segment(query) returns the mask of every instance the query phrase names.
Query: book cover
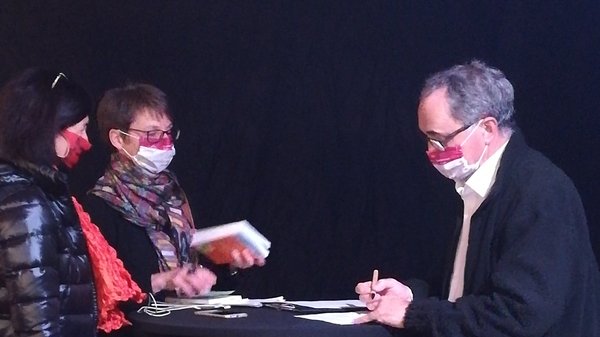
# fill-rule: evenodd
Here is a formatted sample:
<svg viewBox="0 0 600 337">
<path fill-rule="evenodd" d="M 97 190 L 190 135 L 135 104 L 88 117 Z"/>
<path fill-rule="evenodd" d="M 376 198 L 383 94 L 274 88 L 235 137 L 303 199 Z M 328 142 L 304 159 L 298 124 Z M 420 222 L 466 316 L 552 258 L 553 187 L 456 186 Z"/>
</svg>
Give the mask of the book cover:
<svg viewBox="0 0 600 337">
<path fill-rule="evenodd" d="M 193 235 L 192 239 L 191 246 L 197 250 L 217 264 L 228 264 L 234 261 L 231 256 L 233 250 L 241 251 L 248 248 L 255 256 L 265 258 L 268 256 L 271 243 L 246 220 L 236 222 L 197 230 Z"/>
</svg>

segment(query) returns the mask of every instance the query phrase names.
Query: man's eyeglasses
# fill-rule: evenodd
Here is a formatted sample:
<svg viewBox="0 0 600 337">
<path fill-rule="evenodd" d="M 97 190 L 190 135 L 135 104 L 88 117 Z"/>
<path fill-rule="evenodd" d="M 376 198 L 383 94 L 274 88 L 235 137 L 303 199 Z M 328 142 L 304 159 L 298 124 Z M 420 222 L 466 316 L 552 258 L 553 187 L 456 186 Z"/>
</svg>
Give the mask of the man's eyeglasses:
<svg viewBox="0 0 600 337">
<path fill-rule="evenodd" d="M 163 139 L 165 135 L 169 137 L 173 142 L 179 138 L 180 134 L 180 130 L 176 128 L 172 128 L 166 131 L 160 130 L 142 130 L 131 128 L 128 130 L 137 132 L 144 133 L 146 141 L 150 144 L 154 144 L 159 142 Z"/>
<path fill-rule="evenodd" d="M 427 136 L 427 141 L 435 148 L 440 151 L 444 151 L 446 147 L 446 144 L 452 140 L 457 135 L 471 127 L 474 124 L 469 124 L 463 126 L 447 135 L 442 137 L 443 139 L 439 140 L 428 137 Z"/>
</svg>

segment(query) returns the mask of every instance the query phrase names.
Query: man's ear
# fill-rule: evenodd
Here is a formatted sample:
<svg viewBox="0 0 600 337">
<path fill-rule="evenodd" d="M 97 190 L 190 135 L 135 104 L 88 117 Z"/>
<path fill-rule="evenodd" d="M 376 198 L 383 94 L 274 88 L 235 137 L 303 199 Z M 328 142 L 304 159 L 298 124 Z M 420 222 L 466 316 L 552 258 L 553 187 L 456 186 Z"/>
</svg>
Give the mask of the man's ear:
<svg viewBox="0 0 600 337">
<path fill-rule="evenodd" d="M 487 117 L 482 121 L 482 126 L 485 131 L 484 139 L 486 143 L 487 144 L 491 143 L 492 140 L 496 137 L 498 132 L 499 132 L 497 120 L 493 117 Z"/>
<path fill-rule="evenodd" d="M 119 150 L 123 148 L 123 144 L 124 140 L 120 131 L 121 130 L 115 129 L 110 129 L 109 132 L 109 140 L 112 146 L 117 150 Z"/>
</svg>

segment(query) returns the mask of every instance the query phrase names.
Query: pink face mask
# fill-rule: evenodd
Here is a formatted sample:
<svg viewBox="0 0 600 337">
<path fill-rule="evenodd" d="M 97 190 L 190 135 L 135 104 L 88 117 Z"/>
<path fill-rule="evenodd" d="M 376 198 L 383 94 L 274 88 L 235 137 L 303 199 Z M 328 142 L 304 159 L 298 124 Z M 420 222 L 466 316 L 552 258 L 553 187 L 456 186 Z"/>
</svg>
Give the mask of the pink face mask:
<svg viewBox="0 0 600 337">
<path fill-rule="evenodd" d="M 443 165 L 454 160 L 461 158 L 463 155 L 461 146 L 454 146 L 452 147 L 447 147 L 442 150 L 434 149 L 427 151 L 427 155 L 430 161 L 434 165 Z"/>
<path fill-rule="evenodd" d="M 473 128 L 471 132 L 460 145 L 451 147 L 445 147 L 444 150 L 433 149 L 426 152 L 429 159 L 432 164 L 441 174 L 450 179 L 457 181 L 466 181 L 479 167 L 488 147 L 487 142 L 477 162 L 470 165 L 462 153 L 462 147 L 468 140 L 477 128 Z"/>
<path fill-rule="evenodd" d="M 68 144 L 68 151 L 67 155 L 63 158 L 61 158 L 65 165 L 69 168 L 73 168 L 79 161 L 80 157 L 83 153 L 88 151 L 91 147 L 91 143 L 84 138 L 78 135 L 67 130 L 65 130 L 60 133 L 66 140 Z"/>
</svg>

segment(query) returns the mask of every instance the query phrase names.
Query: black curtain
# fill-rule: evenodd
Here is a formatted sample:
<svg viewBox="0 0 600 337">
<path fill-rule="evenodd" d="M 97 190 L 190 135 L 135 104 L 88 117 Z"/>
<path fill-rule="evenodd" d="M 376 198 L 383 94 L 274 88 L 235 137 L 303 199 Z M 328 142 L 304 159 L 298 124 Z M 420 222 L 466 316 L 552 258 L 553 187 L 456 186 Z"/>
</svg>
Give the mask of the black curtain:
<svg viewBox="0 0 600 337">
<path fill-rule="evenodd" d="M 203 227 L 247 218 L 274 243 L 267 266 L 243 272 L 242 293 L 254 297 L 283 295 L 291 299 L 339 298 L 352 297 L 355 283 L 369 278 L 373 268 L 380 269 L 382 277 L 429 278 L 437 288 L 447 244 L 456 224 L 455 209 L 457 199 L 452 184 L 432 169 L 424 156 L 425 145 L 416 125 L 416 105 L 421 83 L 430 73 L 477 57 L 503 70 L 516 88 L 517 120 L 531 145 L 546 154 L 573 179 L 583 198 L 596 251 L 600 257 L 599 167 L 600 49 L 600 1 L 563 1 L 282 1 L 278 0 L 146 1 L 11 1 L 0 5 L 0 82 L 30 65 L 58 69 L 83 84 L 97 100 L 105 89 L 131 81 L 147 81 L 166 91 L 182 133 L 173 167 L 189 195 L 198 227 Z M 106 149 L 92 129 L 93 148 L 72 176 L 74 194 L 84 193 L 101 174 L 107 161 Z"/>
</svg>

